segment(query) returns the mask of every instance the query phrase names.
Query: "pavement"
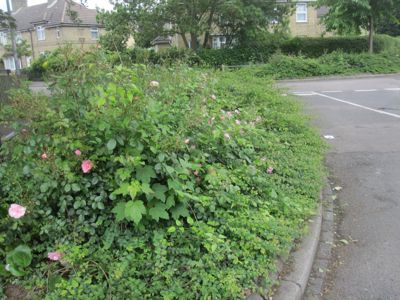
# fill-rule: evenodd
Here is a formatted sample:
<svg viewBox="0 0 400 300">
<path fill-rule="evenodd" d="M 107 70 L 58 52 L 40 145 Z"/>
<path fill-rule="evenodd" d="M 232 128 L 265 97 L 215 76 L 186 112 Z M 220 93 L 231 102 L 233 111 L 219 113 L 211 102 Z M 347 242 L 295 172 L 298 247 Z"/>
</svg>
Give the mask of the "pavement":
<svg viewBox="0 0 400 300">
<path fill-rule="evenodd" d="M 336 253 L 332 258 L 330 267 L 332 271 L 325 285 L 325 290 L 321 298 L 325 300 L 400 300 L 400 145 L 400 75 L 389 76 L 374 76 L 366 78 L 340 78 L 325 80 L 290 81 L 278 83 L 282 87 L 289 89 L 289 93 L 297 95 L 297 99 L 305 104 L 305 110 L 314 117 L 314 122 L 322 136 L 333 136 L 334 139 L 327 140 L 331 147 L 327 156 L 327 163 L 331 176 L 341 188 L 338 199 L 341 212 L 341 220 L 338 224 L 338 233 L 343 242 L 337 242 L 342 245 L 336 248 Z"/>
</svg>

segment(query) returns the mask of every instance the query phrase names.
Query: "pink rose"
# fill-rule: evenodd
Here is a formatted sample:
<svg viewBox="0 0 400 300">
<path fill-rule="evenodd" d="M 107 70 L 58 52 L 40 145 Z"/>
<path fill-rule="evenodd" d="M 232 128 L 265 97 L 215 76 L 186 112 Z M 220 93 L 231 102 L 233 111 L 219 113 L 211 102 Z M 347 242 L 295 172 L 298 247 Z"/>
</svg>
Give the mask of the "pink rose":
<svg viewBox="0 0 400 300">
<path fill-rule="evenodd" d="M 151 87 L 159 87 L 159 82 L 154 80 L 152 82 L 151 80 L 149 84 L 150 86 Z"/>
<path fill-rule="evenodd" d="M 93 166 L 92 162 L 89 160 L 84 160 L 82 163 L 81 167 L 84 174 L 85 173 L 89 173 Z"/>
<path fill-rule="evenodd" d="M 82 153 L 81 152 L 79 149 L 77 149 L 74 151 L 75 155 L 80 156 L 81 156 Z"/>
<path fill-rule="evenodd" d="M 54 252 L 49 252 L 48 254 L 48 258 L 53 261 L 59 261 L 60 259 L 64 254 L 60 252 L 56 252 L 58 251 Z"/>
<path fill-rule="evenodd" d="M 268 174 L 272 174 L 274 170 L 274 168 L 270 166 L 269 168 L 268 166 L 267 172 Z"/>
<path fill-rule="evenodd" d="M 18 219 L 24 216 L 26 211 L 26 208 L 20 205 L 16 204 L 11 204 L 8 211 L 10 217 L 17 219 Z"/>
<path fill-rule="evenodd" d="M 43 153 L 41 156 L 41 158 L 42 160 L 46 160 L 48 157 L 46 153 Z"/>
</svg>

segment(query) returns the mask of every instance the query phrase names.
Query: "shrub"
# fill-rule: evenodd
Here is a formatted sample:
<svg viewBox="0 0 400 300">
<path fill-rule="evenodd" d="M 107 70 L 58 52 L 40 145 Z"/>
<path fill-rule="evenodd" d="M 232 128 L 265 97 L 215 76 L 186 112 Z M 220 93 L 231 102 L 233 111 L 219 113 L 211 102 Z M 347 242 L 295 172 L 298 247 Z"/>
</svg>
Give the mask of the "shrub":
<svg viewBox="0 0 400 300">
<path fill-rule="evenodd" d="M 334 52 L 340 51 L 344 53 L 359 53 L 368 52 L 368 37 L 364 36 L 350 36 L 348 37 L 323 37 L 319 38 L 303 37 L 297 37 L 282 43 L 281 50 L 284 54 L 291 55 L 304 55 L 302 56 L 313 58 Z M 400 42 L 398 39 L 385 35 L 376 35 L 375 37 L 374 44 L 375 52 L 378 53 L 389 50 L 397 49 L 398 50 L 400 46 Z"/>
<path fill-rule="evenodd" d="M 336 75 L 343 75 L 369 73 L 375 74 L 400 72 L 400 55 L 387 52 L 379 54 L 370 54 L 366 53 L 356 54 L 348 54 L 340 52 L 333 53 L 324 55 L 318 58 L 307 58 L 300 56 L 288 56 L 280 54 L 275 54 L 267 64 L 253 68 L 252 69 L 255 75 L 259 77 L 273 77 L 276 79 L 301 78 L 317 76 Z"/>
<path fill-rule="evenodd" d="M 17 123 L 14 127 L 21 133 L 2 147 L 0 167 L 0 213 L 1 243 L 0 258 L 2 262 L 20 245 L 32 256 L 16 266 L 25 274 L 15 278 L 4 267 L 0 268 L 2 286 L 12 283 L 24 287 L 31 298 L 62 299 L 240 299 L 254 290 L 271 287 L 269 272 L 275 269 L 275 260 L 290 250 L 294 240 L 301 236 L 305 222 L 314 210 L 321 184 L 322 149 L 320 140 L 299 112 L 296 105 L 276 91 L 265 81 L 243 73 L 211 73 L 182 67 L 150 69 L 138 66 L 131 69 L 110 65 L 106 57 L 100 54 L 88 54 L 54 78 L 52 98 L 30 95 L 29 91 L 20 92 L 9 109 L 1 112 L 9 118 L 18 112 L 18 120 L 29 120 L 29 128 Z M 6 213 L 12 203 L 25 207 L 24 216 L 14 220 Z"/>
</svg>

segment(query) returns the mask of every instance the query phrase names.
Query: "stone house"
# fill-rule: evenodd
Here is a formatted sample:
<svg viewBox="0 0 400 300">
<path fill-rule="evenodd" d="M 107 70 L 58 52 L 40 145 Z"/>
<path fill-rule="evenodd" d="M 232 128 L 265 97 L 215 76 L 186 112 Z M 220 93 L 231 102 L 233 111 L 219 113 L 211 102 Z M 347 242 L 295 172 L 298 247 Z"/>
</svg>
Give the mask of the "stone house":
<svg viewBox="0 0 400 300">
<path fill-rule="evenodd" d="M 295 0 L 293 12 L 289 17 L 288 27 L 291 35 L 296 36 L 319 37 L 323 35 L 331 35 L 325 33 L 325 28 L 321 21 L 321 17 L 325 15 L 328 11 L 327 7 L 317 8 L 316 5 L 317 0 Z M 166 37 L 157 37 L 152 43 L 153 48 L 156 52 L 161 51 L 170 47 L 185 48 L 185 45 L 182 39 L 182 37 L 178 34 Z M 216 49 L 223 48 L 226 43 L 226 38 L 215 30 L 214 34 L 211 35 L 208 42 L 210 47 Z M 280 5 L 284 5 L 290 1 L 287 0 L 275 0 Z M 190 45 L 190 36 L 186 35 Z"/>
<path fill-rule="evenodd" d="M 94 9 L 89 9 L 82 5 L 68 0 L 49 0 L 45 3 L 31 6 L 27 6 L 27 0 L 12 0 L 12 15 L 15 19 L 17 24 L 16 36 L 17 42 L 21 40 L 25 40 L 31 53 L 30 56 L 21 57 L 19 63 L 21 68 L 29 66 L 31 61 L 47 51 L 51 51 L 63 45 L 68 44 L 85 49 L 96 46 L 103 28 L 96 20 L 97 11 Z M 15 70 L 15 63 L 13 57 L 9 56 L 5 56 L 5 45 L 10 43 L 9 33 L 6 29 L 0 32 L 0 61 L 3 60 L 5 69 Z"/>
</svg>

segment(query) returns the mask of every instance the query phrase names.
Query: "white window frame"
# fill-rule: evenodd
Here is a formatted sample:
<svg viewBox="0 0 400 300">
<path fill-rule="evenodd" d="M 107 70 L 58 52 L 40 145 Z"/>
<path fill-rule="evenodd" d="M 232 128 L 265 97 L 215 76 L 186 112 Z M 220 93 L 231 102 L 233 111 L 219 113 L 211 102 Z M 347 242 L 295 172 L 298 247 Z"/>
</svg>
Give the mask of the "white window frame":
<svg viewBox="0 0 400 300">
<path fill-rule="evenodd" d="M 15 62 L 14 57 L 11 56 L 3 58 L 4 66 L 6 70 L 16 71 L 16 66 Z M 19 67 L 21 70 L 22 65 L 21 64 L 21 60 L 18 60 Z"/>
<path fill-rule="evenodd" d="M 296 22 L 299 23 L 307 23 L 308 21 L 308 7 L 307 3 L 297 3 L 296 6 Z M 300 17 L 301 16 L 303 17 Z"/>
<path fill-rule="evenodd" d="M 99 38 L 99 31 L 98 27 L 91 27 L 90 32 L 91 36 L 91 40 L 98 40 Z M 95 33 L 95 38 L 94 36 Z"/>
<path fill-rule="evenodd" d="M 36 30 L 37 38 L 38 41 L 44 41 L 46 39 L 45 34 L 45 27 L 41 26 L 36 26 Z"/>
<path fill-rule="evenodd" d="M 226 45 L 226 37 L 224 36 L 213 36 L 212 39 L 212 48 L 215 49 L 220 49 L 225 47 Z"/>
<path fill-rule="evenodd" d="M 0 45 L 7 45 L 8 43 L 8 34 L 5 32 L 0 32 Z"/>
</svg>

